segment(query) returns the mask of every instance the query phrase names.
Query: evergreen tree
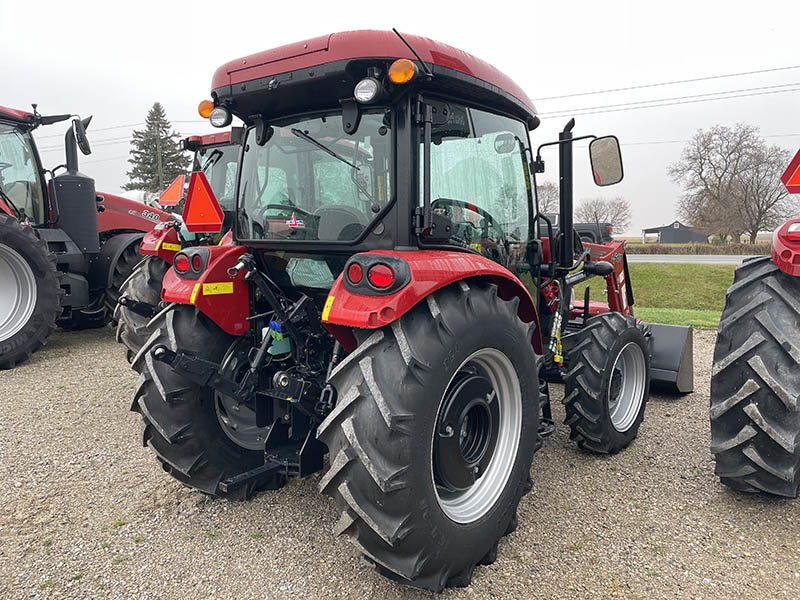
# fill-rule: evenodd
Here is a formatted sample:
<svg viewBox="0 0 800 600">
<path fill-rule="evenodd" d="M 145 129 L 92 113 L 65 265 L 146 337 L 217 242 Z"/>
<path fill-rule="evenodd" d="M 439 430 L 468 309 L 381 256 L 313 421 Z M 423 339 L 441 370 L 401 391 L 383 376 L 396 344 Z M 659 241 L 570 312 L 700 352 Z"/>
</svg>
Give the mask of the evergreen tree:
<svg viewBox="0 0 800 600">
<path fill-rule="evenodd" d="M 131 145 L 131 157 L 128 161 L 132 166 L 128 172 L 129 182 L 122 187 L 126 190 L 141 190 L 157 193 L 162 192 L 178 175 L 183 174 L 188 170 L 190 160 L 180 148 L 178 141 L 180 137 L 178 133 L 171 130 L 171 125 L 161 104 L 156 102 L 147 114 L 145 130 L 134 130 Z"/>
</svg>

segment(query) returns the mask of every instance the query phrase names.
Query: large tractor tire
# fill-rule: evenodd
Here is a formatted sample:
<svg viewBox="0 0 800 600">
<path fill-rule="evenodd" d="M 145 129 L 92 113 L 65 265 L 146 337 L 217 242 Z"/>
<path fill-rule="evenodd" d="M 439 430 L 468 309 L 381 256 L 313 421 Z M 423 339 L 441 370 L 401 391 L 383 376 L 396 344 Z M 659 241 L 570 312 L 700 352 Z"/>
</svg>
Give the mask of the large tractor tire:
<svg viewBox="0 0 800 600">
<path fill-rule="evenodd" d="M 649 345 L 643 326 L 637 323 L 634 318 L 616 313 L 605 313 L 590 318 L 581 330 L 564 338 L 564 346 L 569 356 L 569 369 L 564 378 L 565 423 L 571 427 L 571 437 L 582 450 L 605 454 L 613 454 L 628 446 L 636 436 L 644 415 L 650 384 L 650 360 Z"/>
<path fill-rule="evenodd" d="M 795 498 L 798 491 L 800 464 L 800 305 L 800 278 L 790 276 L 779 270 L 768 256 L 746 262 L 736 270 L 733 285 L 728 289 L 715 348 L 711 384 L 710 416 L 713 453 L 716 461 L 716 473 L 724 484 L 741 491 L 766 493 Z"/>
<path fill-rule="evenodd" d="M 9 369 L 29 358 L 33 352 L 46 343 L 46 338 L 56 329 L 56 321 L 62 311 L 60 302 L 63 291 L 60 287 L 61 276 L 56 267 L 56 259 L 44 241 L 38 238 L 31 227 L 22 225 L 15 219 L 0 212 L 0 369 Z"/>
<path fill-rule="evenodd" d="M 235 379 L 246 364 L 241 357 L 247 354 L 237 339 L 225 333 L 193 307 L 181 305 L 155 318 L 153 334 L 134 359 L 132 366 L 140 375 L 134 395 L 131 410 L 140 413 L 143 421 L 143 445 L 151 447 L 165 471 L 184 484 L 210 495 L 244 500 L 257 491 L 252 485 L 241 487 L 227 494 L 220 491 L 217 486 L 221 481 L 255 468 L 264 462 L 264 436 L 267 430 L 255 428 L 255 413 L 208 388 L 195 384 L 175 373 L 170 366 L 154 359 L 150 350 L 161 344 L 174 351 L 228 365 L 229 371 L 225 373 Z"/>
<path fill-rule="evenodd" d="M 131 276 L 136 266 L 141 262 L 143 257 L 140 253 L 140 244 L 138 241 L 126 247 L 114 266 L 112 277 L 111 285 L 106 291 L 104 298 L 104 304 L 108 320 L 115 326 L 117 325 L 116 312 L 117 304 L 119 299 L 122 294 L 121 290 L 123 285 Z"/>
<path fill-rule="evenodd" d="M 125 280 L 121 287 L 119 297 L 124 296 L 132 300 L 158 306 L 161 298 L 161 292 L 164 276 L 171 265 L 157 256 L 149 256 L 136 265 L 130 277 Z M 117 303 L 114 314 L 117 323 L 116 336 L 117 341 L 124 344 L 127 348 L 132 359 L 152 334 L 154 328 L 147 325 L 152 319 L 139 314 Z"/>
<path fill-rule="evenodd" d="M 320 491 L 334 498 L 342 513 L 334 532 L 347 535 L 381 574 L 410 585 L 440 592 L 446 586 L 468 586 L 476 564 L 490 564 L 496 557 L 498 540 L 516 527 L 516 510 L 522 495 L 530 488 L 529 470 L 533 454 L 540 445 L 538 373 L 539 361 L 530 344 L 535 330 L 517 317 L 518 300 L 505 301 L 498 297 L 496 287 L 469 281 L 441 289 L 389 326 L 361 335 L 359 346 L 332 371 L 330 381 L 337 391 L 337 404 L 318 429 L 318 438 L 329 446 L 330 468 L 320 481 Z"/>
</svg>

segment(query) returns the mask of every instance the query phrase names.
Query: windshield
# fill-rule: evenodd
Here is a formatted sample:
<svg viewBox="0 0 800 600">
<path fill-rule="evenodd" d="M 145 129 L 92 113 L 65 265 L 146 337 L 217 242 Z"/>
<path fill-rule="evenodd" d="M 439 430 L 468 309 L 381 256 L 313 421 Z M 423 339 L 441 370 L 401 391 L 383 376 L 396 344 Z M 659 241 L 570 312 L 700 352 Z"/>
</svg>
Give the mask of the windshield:
<svg viewBox="0 0 800 600">
<path fill-rule="evenodd" d="M 522 122 L 488 112 L 450 103 L 448 122 L 432 128 L 431 161 L 431 211 L 448 217 L 452 222 L 452 233 L 448 243 L 472 249 L 506 266 L 525 259 L 533 211 L 530 181 L 526 157 L 527 147 L 527 130 Z M 423 168 L 421 164 L 420 169 L 420 188 L 421 192 Z"/>
<path fill-rule="evenodd" d="M 39 224 L 45 221 L 41 183 L 41 178 L 33 151 L 33 142 L 29 133 L 9 124 L 0 123 L 0 189 L 3 193 L 0 197 L 9 202 L 20 212 L 22 219 L 28 218 L 32 223 Z"/>
<path fill-rule="evenodd" d="M 240 148 L 239 144 L 230 144 L 200 148 L 196 151 L 194 160 L 193 171 L 202 171 L 206 176 L 214 194 L 223 210 L 234 210 L 236 175 Z"/>
<path fill-rule="evenodd" d="M 282 239 L 336 241 L 354 241 L 389 201 L 391 153 L 391 141 L 389 111 L 382 110 L 363 113 L 357 131 L 348 135 L 343 130 L 341 114 L 299 118 L 273 126 L 273 134 L 263 146 L 257 146 L 255 129 L 250 129 L 247 136 L 239 188 L 239 237 L 246 239 Z"/>
</svg>

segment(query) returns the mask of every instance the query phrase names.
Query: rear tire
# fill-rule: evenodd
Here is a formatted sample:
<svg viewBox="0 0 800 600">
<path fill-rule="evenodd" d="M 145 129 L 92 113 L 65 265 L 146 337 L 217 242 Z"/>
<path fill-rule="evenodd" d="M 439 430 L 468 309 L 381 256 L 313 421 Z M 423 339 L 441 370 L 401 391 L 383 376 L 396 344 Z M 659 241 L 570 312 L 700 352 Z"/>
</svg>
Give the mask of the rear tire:
<svg viewBox="0 0 800 600">
<path fill-rule="evenodd" d="M 517 317 L 517 300 L 500 300 L 495 286 L 482 287 L 471 281 L 439 290 L 391 325 L 365 334 L 359 346 L 333 370 L 330 381 L 338 392 L 338 404 L 318 428 L 318 437 L 329 446 L 330 468 L 320 481 L 320 491 L 332 497 L 343 512 L 334 532 L 347 535 L 381 574 L 404 583 L 434 591 L 469 585 L 475 565 L 494 562 L 499 538 L 516 528 L 516 509 L 521 497 L 529 488 L 529 471 L 533 453 L 542 444 L 538 435 L 539 407 L 538 373 L 539 361 L 531 346 L 532 327 Z M 449 451 L 447 444 L 457 444 L 462 457 L 481 458 L 478 478 L 457 488 L 452 482 L 473 468 Z M 443 425 L 451 414 L 467 415 L 443 435 Z M 480 415 L 498 415 L 482 422 Z M 484 395 L 488 381 L 493 392 Z M 485 431 L 475 425 L 489 423 Z"/>
<path fill-rule="evenodd" d="M 225 333 L 193 307 L 181 305 L 158 316 L 154 321 L 154 332 L 136 356 L 131 367 L 140 374 L 130 410 L 141 414 L 143 423 L 143 445 L 151 447 L 164 470 L 182 483 L 210 495 L 245 500 L 257 490 L 253 485 L 244 486 L 226 494 L 217 489 L 219 482 L 257 467 L 264 463 L 264 452 L 249 450 L 235 444 L 223 430 L 218 418 L 213 390 L 191 382 L 175 373 L 170 366 L 154 359 L 149 351 L 156 345 L 163 345 L 174 351 L 216 362 L 220 362 L 234 338 Z"/>
<path fill-rule="evenodd" d="M 119 296 L 125 296 L 133 300 L 157 306 L 161 299 L 161 292 L 164 276 L 171 265 L 157 256 L 148 256 L 137 264 L 132 273 L 121 286 Z M 151 318 L 143 316 L 117 303 L 114 314 L 117 321 L 116 336 L 117 341 L 124 344 L 127 348 L 131 357 L 135 356 L 154 331 L 154 326 L 148 327 Z"/>
<path fill-rule="evenodd" d="M 733 285 L 728 289 L 715 348 L 711 384 L 710 416 L 713 454 L 716 462 L 715 472 L 723 484 L 740 491 L 761 492 L 795 498 L 798 491 L 800 464 L 800 343 L 800 279 L 781 272 L 768 256 L 743 263 L 736 271 Z"/>
<path fill-rule="evenodd" d="M 106 291 L 104 298 L 105 309 L 109 320 L 114 327 L 117 323 L 115 312 L 119 298 L 122 294 L 121 289 L 123 285 L 131 276 L 136 266 L 144 259 L 140 253 L 140 242 L 138 241 L 127 246 L 115 264 L 111 285 Z"/>
<path fill-rule="evenodd" d="M 564 338 L 564 345 L 569 357 L 569 369 L 564 378 L 565 423 L 571 427 L 571 437 L 581 449 L 602 454 L 613 454 L 628 446 L 636 436 L 644 415 L 650 384 L 650 358 L 647 338 L 633 317 L 615 313 L 605 313 L 590 318 L 581 330 Z"/>
<path fill-rule="evenodd" d="M 0 369 L 9 369 L 26 360 L 39 348 L 46 343 L 46 338 L 56 329 L 56 321 L 61 312 L 61 298 L 63 291 L 60 287 L 61 276 L 56 267 L 56 259 L 44 241 L 38 238 L 31 227 L 21 225 L 16 219 L 0 212 Z"/>
</svg>

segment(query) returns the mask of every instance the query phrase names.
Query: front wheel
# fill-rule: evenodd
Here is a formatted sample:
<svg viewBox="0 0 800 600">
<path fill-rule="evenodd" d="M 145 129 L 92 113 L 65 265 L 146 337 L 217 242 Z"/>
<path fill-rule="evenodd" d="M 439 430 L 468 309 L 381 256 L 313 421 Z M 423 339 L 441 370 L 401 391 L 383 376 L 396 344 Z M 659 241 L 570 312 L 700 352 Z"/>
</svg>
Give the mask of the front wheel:
<svg viewBox="0 0 800 600">
<path fill-rule="evenodd" d="M 576 440 L 581 449 L 604 454 L 613 454 L 628 446 L 636 436 L 644 415 L 650 382 L 650 360 L 649 347 L 644 328 L 633 317 L 615 313 L 605 313 L 590 318 L 581 330 L 564 338 L 564 346 L 567 351 L 570 367 L 564 379 L 565 423 L 571 427 L 571 439 Z"/>
<path fill-rule="evenodd" d="M 132 273 L 121 286 L 119 295 L 140 302 L 156 307 L 160 303 L 163 278 L 171 265 L 157 256 L 148 256 L 136 265 Z M 149 325 L 151 318 L 137 313 L 117 303 L 114 313 L 115 320 L 117 321 L 116 336 L 117 341 L 125 345 L 131 358 L 137 353 L 154 331 L 154 327 Z"/>
<path fill-rule="evenodd" d="M 517 505 L 528 486 L 531 457 L 541 443 L 538 434 L 538 359 L 531 346 L 532 327 L 517 317 L 517 301 L 502 301 L 494 287 L 471 282 L 447 287 L 433 294 L 393 324 L 370 334 L 333 372 L 330 381 L 339 394 L 336 406 L 318 429 L 318 436 L 330 449 L 330 468 L 320 482 L 321 491 L 333 497 L 343 512 L 335 531 L 348 535 L 380 573 L 404 583 L 436 591 L 469 584 L 475 565 L 492 563 L 496 555 L 498 539 L 515 527 Z"/>
</svg>

